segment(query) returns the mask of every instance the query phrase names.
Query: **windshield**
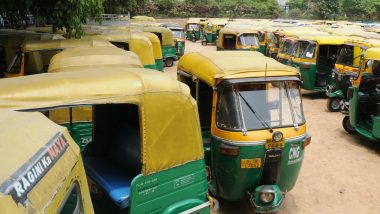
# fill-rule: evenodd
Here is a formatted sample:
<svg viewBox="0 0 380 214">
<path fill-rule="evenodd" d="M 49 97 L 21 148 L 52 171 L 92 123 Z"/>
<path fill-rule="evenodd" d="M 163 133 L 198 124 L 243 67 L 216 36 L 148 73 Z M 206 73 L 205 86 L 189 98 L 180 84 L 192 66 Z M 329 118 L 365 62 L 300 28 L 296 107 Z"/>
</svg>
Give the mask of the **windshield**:
<svg viewBox="0 0 380 214">
<path fill-rule="evenodd" d="M 295 46 L 292 52 L 292 55 L 297 58 L 313 58 L 315 50 L 316 45 L 315 44 L 308 41 L 299 41 Z"/>
<path fill-rule="evenodd" d="M 303 124 L 305 120 L 303 113 L 299 84 L 295 81 L 276 81 L 278 82 L 262 83 L 248 83 L 236 84 L 232 86 L 225 87 L 219 96 L 217 107 L 216 123 L 219 128 L 236 131 L 243 130 L 250 130 L 269 129 L 268 125 L 273 128 L 293 126 L 295 124 Z M 240 95 L 242 99 L 238 99 Z"/>
<path fill-rule="evenodd" d="M 172 30 L 173 36 L 175 38 L 184 38 L 185 36 L 184 32 L 182 31 L 176 30 Z"/>
<path fill-rule="evenodd" d="M 292 46 L 294 46 L 293 43 L 294 45 L 294 41 L 292 40 L 284 40 L 284 42 L 282 42 L 279 49 L 279 53 L 282 53 L 287 54 L 291 53 Z"/>
<path fill-rule="evenodd" d="M 250 46 L 258 46 L 258 38 L 256 34 L 243 34 L 238 37 L 238 43 L 239 45 Z"/>
<path fill-rule="evenodd" d="M 343 46 L 339 54 L 338 58 L 336 62 L 336 64 L 346 65 L 348 66 L 352 66 L 353 64 L 353 54 L 354 56 L 353 49 L 355 47 L 347 45 L 346 45 L 344 46 Z"/>
<path fill-rule="evenodd" d="M 197 30 L 197 26 L 199 25 L 195 24 L 188 24 L 188 30 Z"/>
<path fill-rule="evenodd" d="M 271 43 L 274 44 L 274 47 L 279 47 L 279 36 L 275 34 L 273 34 L 270 40 Z"/>
</svg>

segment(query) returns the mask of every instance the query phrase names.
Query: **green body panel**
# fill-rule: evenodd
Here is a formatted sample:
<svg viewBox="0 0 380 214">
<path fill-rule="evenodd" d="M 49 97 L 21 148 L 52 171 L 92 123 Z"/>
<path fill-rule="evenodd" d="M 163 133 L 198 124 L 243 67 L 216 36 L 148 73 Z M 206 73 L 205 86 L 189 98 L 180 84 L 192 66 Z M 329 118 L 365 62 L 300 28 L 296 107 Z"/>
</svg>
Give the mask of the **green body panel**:
<svg viewBox="0 0 380 214">
<path fill-rule="evenodd" d="M 87 145 L 88 144 L 92 142 L 92 131 L 93 129 L 92 122 L 75 122 L 77 123 L 72 123 L 72 125 L 71 127 L 69 123 L 61 124 L 60 125 L 64 126 L 69 130 L 70 134 L 73 138 L 75 142 L 79 145 L 81 151 L 85 150 L 84 149 Z"/>
<path fill-rule="evenodd" d="M 376 141 L 380 141 L 380 117 L 367 118 L 369 117 L 365 115 L 362 119 L 363 116 L 359 118 L 358 115 L 358 108 L 360 93 L 359 88 L 354 87 L 353 90 L 353 96 L 349 101 L 349 113 L 350 123 L 360 135 L 370 140 Z"/>
<path fill-rule="evenodd" d="M 191 40 L 193 40 L 194 37 L 196 42 L 197 41 L 200 39 L 200 31 L 186 31 L 186 39 Z"/>
<path fill-rule="evenodd" d="M 344 95 L 342 90 L 338 90 L 331 92 L 327 92 L 326 95 L 330 98 L 344 98 Z"/>
<path fill-rule="evenodd" d="M 266 53 L 266 45 L 264 44 L 265 45 L 260 45 L 260 49 L 261 53 L 265 55 Z"/>
<path fill-rule="evenodd" d="M 292 62 L 292 66 L 298 68 L 301 74 L 302 83 L 302 87 L 303 89 L 315 91 L 320 92 L 324 92 L 326 89 L 328 85 L 332 84 L 332 79 L 331 72 L 332 74 L 332 69 L 328 68 L 318 68 L 323 70 L 327 70 L 327 76 L 326 85 L 324 86 L 318 86 L 316 85 L 317 79 L 317 67 L 315 64 L 311 64 L 309 68 L 301 68 L 300 63 L 296 62 Z"/>
<path fill-rule="evenodd" d="M 132 181 L 131 190 L 130 213 L 178 213 L 189 209 L 204 203 L 208 201 L 207 196 L 207 185 L 204 160 L 193 161 L 180 166 L 159 172 L 144 176 L 140 175 L 136 176 Z M 209 207 L 202 211 L 202 213 L 210 212 Z"/>
<path fill-rule="evenodd" d="M 145 68 L 151 69 L 158 70 L 156 66 L 156 64 L 151 64 L 153 65 L 144 65 L 144 69 Z"/>
<path fill-rule="evenodd" d="M 155 61 L 156 65 L 156 69 L 160 71 L 164 71 L 163 59 L 156 59 Z"/>
<path fill-rule="evenodd" d="M 373 136 L 377 139 L 380 139 L 380 117 L 374 117 L 373 120 L 373 125 L 372 132 Z"/>
<path fill-rule="evenodd" d="M 216 43 L 216 42 L 218 38 L 218 33 L 217 35 L 214 31 L 213 33 L 207 33 L 204 38 L 203 41 L 207 43 Z"/>
<path fill-rule="evenodd" d="M 268 212 L 269 211 L 273 213 L 278 212 L 282 204 L 284 197 L 280 189 L 277 185 L 262 185 L 264 186 L 260 186 L 255 189 L 254 198 L 250 199 L 253 203 L 255 207 L 255 211 L 258 213 Z M 260 201 L 259 196 L 260 191 L 261 191 L 266 187 L 268 187 L 269 186 L 273 188 L 275 196 L 273 201 L 270 203 L 264 203 Z"/>
<path fill-rule="evenodd" d="M 356 127 L 356 117 L 357 113 L 358 95 L 358 88 L 353 87 L 353 96 L 349 101 L 349 112 L 350 124 L 354 127 Z M 351 86 L 350 88 L 352 88 Z"/>
<path fill-rule="evenodd" d="M 209 190 L 215 195 L 228 200 L 241 200 L 246 196 L 247 192 L 253 192 L 258 185 L 260 181 L 264 163 L 264 159 L 266 151 L 263 143 L 256 143 L 253 145 L 242 146 L 219 139 L 213 138 L 211 144 L 212 148 L 211 149 L 212 164 L 210 168 L 212 169 L 212 182 L 209 183 Z M 287 140 L 283 149 L 282 152 L 280 171 L 277 184 L 280 188 L 282 192 L 287 192 L 291 190 L 295 184 L 302 164 L 304 149 L 302 145 L 303 135 L 299 139 L 293 140 Z M 239 149 L 239 156 L 228 156 L 220 153 L 220 145 L 223 143 L 229 145 L 236 145 Z M 261 158 L 262 164 L 261 168 L 241 168 L 241 159 L 254 159 L 257 158 Z M 290 157 L 290 147 L 299 148 L 296 159 L 295 156 Z"/>
<path fill-rule="evenodd" d="M 178 57 L 180 57 L 184 55 L 185 49 L 185 42 L 181 41 L 177 41 L 176 44 L 176 53 Z"/>
<path fill-rule="evenodd" d="M 162 46 L 162 50 L 163 60 L 167 60 L 165 59 L 170 58 L 176 59 L 177 57 L 176 50 L 174 46 Z"/>
</svg>

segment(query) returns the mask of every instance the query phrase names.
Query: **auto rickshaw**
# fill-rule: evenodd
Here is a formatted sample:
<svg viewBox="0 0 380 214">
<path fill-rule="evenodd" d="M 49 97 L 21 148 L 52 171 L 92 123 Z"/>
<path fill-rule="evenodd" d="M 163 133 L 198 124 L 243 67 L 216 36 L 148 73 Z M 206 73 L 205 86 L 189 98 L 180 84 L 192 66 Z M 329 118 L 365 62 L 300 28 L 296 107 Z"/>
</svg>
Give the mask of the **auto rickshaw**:
<svg viewBox="0 0 380 214">
<path fill-rule="evenodd" d="M 144 68 L 157 69 L 155 60 L 151 41 L 145 36 L 140 34 L 134 33 L 129 34 L 118 32 L 113 33 L 108 33 L 92 35 L 87 35 L 83 38 L 89 38 L 107 41 L 120 48 L 129 51 L 136 53 L 139 57 L 144 66 Z"/>
<path fill-rule="evenodd" d="M 253 30 L 250 26 L 234 25 L 236 26 L 229 25 L 220 30 L 219 33 L 217 44 L 216 46 L 218 51 L 229 50 L 243 50 L 260 51 L 259 40 L 258 38 L 259 34 L 257 30 Z"/>
<path fill-rule="evenodd" d="M 37 74 L 46 72 L 51 58 L 56 54 L 63 50 L 67 48 L 76 47 L 103 46 L 114 46 L 110 43 L 105 41 L 88 39 L 59 39 L 57 40 L 27 40 L 22 46 L 17 48 L 15 55 L 4 74 L 4 77 L 15 77 L 20 76 Z"/>
<path fill-rule="evenodd" d="M 202 41 L 202 45 L 206 45 L 206 46 L 210 43 L 215 45 L 218 39 L 219 31 L 228 23 L 224 20 L 210 20 L 204 30 L 205 34 L 203 39 Z"/>
<path fill-rule="evenodd" d="M 186 34 L 184 28 L 178 27 L 170 27 L 168 28 L 172 31 L 175 44 L 175 47 L 178 60 L 181 56 L 183 56 L 185 52 L 185 46 Z"/>
<path fill-rule="evenodd" d="M 298 68 L 301 74 L 303 84 L 301 88 L 318 92 L 325 92 L 328 85 L 332 84 L 332 71 L 334 67 L 339 53 L 344 43 L 348 38 L 343 36 L 321 35 L 315 36 L 306 36 L 299 39 L 296 44 L 293 51 L 288 63 L 294 67 Z"/>
<path fill-rule="evenodd" d="M 200 23 L 199 25 L 200 20 L 196 18 L 190 18 L 187 22 L 185 27 L 186 31 L 186 39 L 191 41 L 195 42 L 199 40 L 201 36 L 200 31 Z"/>
<path fill-rule="evenodd" d="M 52 110 L 62 109 L 67 112 L 66 118 L 73 118 L 71 108 L 88 107 L 92 108 L 93 142 L 87 145 L 82 153 L 95 213 L 179 213 L 183 212 L 192 213 L 210 213 L 210 201 L 208 197 L 206 174 L 201 134 L 196 102 L 191 97 L 188 87 L 174 80 L 169 76 L 160 72 L 153 72 L 149 69 L 139 68 L 129 68 L 112 66 L 108 69 L 92 67 L 87 69 L 78 68 L 78 71 L 40 74 L 16 78 L 0 79 L 0 109 L 10 109 L 22 111 L 41 111 L 55 122 L 56 116 Z M 70 120 L 70 124 L 75 122 Z"/>
<path fill-rule="evenodd" d="M 166 67 L 172 67 L 174 63 L 174 59 L 175 60 L 179 59 L 177 57 L 173 36 L 173 34 L 170 29 L 168 29 L 164 27 L 144 27 L 140 29 L 145 32 L 149 32 L 153 33 L 157 35 L 161 43 L 162 55 L 162 57 Z"/>
<path fill-rule="evenodd" d="M 327 108 L 328 110 L 333 112 L 340 111 L 342 107 L 348 111 L 347 89 L 352 85 L 350 79 L 357 74 L 362 54 L 366 49 L 373 47 L 380 47 L 380 40 L 376 40 L 372 39 L 366 40 L 350 39 L 345 42 L 340 52 L 336 62 L 333 70 L 332 77 L 333 80 L 332 84 L 327 87 L 326 92 L 327 97 L 328 95 Z M 372 72 L 370 67 L 366 69 L 366 72 Z"/>
<path fill-rule="evenodd" d="M 280 29 L 273 32 L 272 33 L 271 40 L 269 41 L 268 50 L 268 56 L 277 59 L 277 56 L 281 42 L 284 37 L 290 36 L 295 36 L 316 35 L 328 35 L 328 33 L 324 32 L 318 31 L 312 28 L 305 28 L 307 27 L 301 28 L 297 28 L 291 27 L 293 28 Z"/>
<path fill-rule="evenodd" d="M 124 26 L 107 26 L 107 28 L 102 28 L 98 29 L 96 28 L 100 26 L 92 26 L 90 28 L 85 31 L 88 33 L 95 33 L 95 35 L 104 33 L 107 34 L 129 34 L 127 35 L 134 34 L 138 34 L 144 37 L 144 36 L 148 38 L 152 44 L 153 53 L 155 62 L 156 70 L 163 71 L 164 71 L 163 58 L 160 39 L 154 33 L 146 32 L 141 31 L 134 28 L 131 29 Z M 126 45 L 122 45 L 122 42 L 118 44 L 123 48 L 127 47 Z M 91 29 L 91 28 L 95 28 L 96 29 Z"/>
<path fill-rule="evenodd" d="M 178 79 L 190 87 L 191 94 L 197 101 L 202 133 L 206 164 L 209 180 L 209 190 L 213 195 L 227 200 L 236 201 L 248 198 L 257 213 L 270 213 L 277 212 L 283 202 L 284 196 L 294 187 L 302 164 L 305 147 L 309 144 L 311 139 L 306 130 L 306 121 L 303 113 L 300 89 L 301 82 L 299 72 L 294 68 L 282 64 L 257 52 L 237 51 L 227 51 L 223 52 L 206 52 L 185 54 L 180 60 L 178 66 Z"/>
<path fill-rule="evenodd" d="M 19 112 L 7 110 L 0 110 L 0 159 L 1 163 L 0 209 L 2 213 L 61 213 L 65 214 L 80 213 L 94 213 L 83 163 L 78 147 L 69 134 L 66 128 L 60 126 L 52 122 L 41 113 L 33 112 Z"/>
<path fill-rule="evenodd" d="M 358 75 L 352 79 L 352 86 L 348 88 L 347 95 L 349 102 L 349 112 L 343 112 L 349 114 L 343 118 L 343 128 L 349 133 L 358 133 L 368 139 L 380 142 L 380 114 L 379 116 L 380 108 L 380 68 L 380 48 L 368 48 L 366 51 L 361 61 Z M 372 73 L 365 72 L 370 66 L 372 70 Z"/>
<path fill-rule="evenodd" d="M 49 34 L 42 34 L 31 32 L 5 29 L 1 29 L 0 32 L 0 77 L 3 77 L 7 70 L 7 69 L 14 59 L 19 49 L 26 41 L 35 40 L 51 40 L 56 39 L 56 36 Z"/>
<path fill-rule="evenodd" d="M 328 35 L 324 32 L 316 31 L 305 31 L 300 30 L 296 31 L 287 31 L 283 32 L 284 36 L 280 38 L 280 43 L 277 54 L 276 59 L 280 62 L 287 65 L 290 58 L 295 47 L 295 45 L 298 39 L 303 36 L 320 35 Z"/>
<path fill-rule="evenodd" d="M 134 52 L 126 51 L 116 47 L 108 46 L 110 47 L 87 47 L 69 48 L 55 55 L 50 62 L 48 71 L 49 73 L 58 72 L 65 72 L 83 70 L 91 68 L 104 68 L 105 72 L 113 67 L 136 68 L 144 68 L 138 57 Z M 82 150 L 90 143 L 92 143 L 93 130 L 92 123 L 92 111 L 90 107 L 73 107 L 71 110 L 72 116 L 70 121 L 70 117 L 66 117 L 67 113 L 65 109 L 58 109 L 49 111 L 50 114 L 56 115 L 54 121 L 68 128 L 72 136 Z M 70 123 L 71 120 L 74 123 Z"/>
</svg>

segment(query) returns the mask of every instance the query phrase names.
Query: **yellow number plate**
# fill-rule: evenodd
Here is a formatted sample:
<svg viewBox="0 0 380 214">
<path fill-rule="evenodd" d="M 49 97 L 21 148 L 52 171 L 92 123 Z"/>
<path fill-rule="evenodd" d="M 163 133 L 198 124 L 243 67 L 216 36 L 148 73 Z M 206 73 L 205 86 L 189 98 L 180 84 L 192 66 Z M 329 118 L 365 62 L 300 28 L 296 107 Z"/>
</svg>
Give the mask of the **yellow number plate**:
<svg viewBox="0 0 380 214">
<path fill-rule="evenodd" d="M 285 142 L 283 141 L 279 141 L 281 142 L 266 142 L 265 145 L 265 149 L 278 148 L 283 148 L 285 146 Z"/>
<path fill-rule="evenodd" d="M 256 158 L 254 159 L 241 159 L 241 168 L 260 168 L 262 164 L 261 165 L 262 161 L 261 163 L 261 158 Z"/>
</svg>

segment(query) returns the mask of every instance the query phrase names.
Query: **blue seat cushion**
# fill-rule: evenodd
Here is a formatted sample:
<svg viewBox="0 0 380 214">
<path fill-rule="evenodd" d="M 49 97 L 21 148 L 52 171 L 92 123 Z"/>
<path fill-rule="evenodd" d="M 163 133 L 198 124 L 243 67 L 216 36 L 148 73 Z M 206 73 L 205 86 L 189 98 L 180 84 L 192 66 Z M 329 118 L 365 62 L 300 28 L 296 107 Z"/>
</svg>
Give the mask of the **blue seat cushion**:
<svg viewBox="0 0 380 214">
<path fill-rule="evenodd" d="M 106 158 L 92 157 L 84 157 L 84 163 L 86 170 L 87 175 L 95 182 L 100 186 L 119 207 L 119 208 L 123 209 L 129 206 L 130 196 L 130 188 L 133 177 L 129 176 L 123 169 L 116 164 L 110 160 Z"/>
</svg>

